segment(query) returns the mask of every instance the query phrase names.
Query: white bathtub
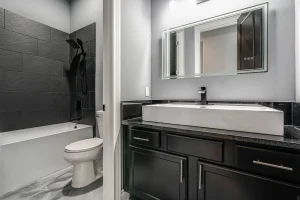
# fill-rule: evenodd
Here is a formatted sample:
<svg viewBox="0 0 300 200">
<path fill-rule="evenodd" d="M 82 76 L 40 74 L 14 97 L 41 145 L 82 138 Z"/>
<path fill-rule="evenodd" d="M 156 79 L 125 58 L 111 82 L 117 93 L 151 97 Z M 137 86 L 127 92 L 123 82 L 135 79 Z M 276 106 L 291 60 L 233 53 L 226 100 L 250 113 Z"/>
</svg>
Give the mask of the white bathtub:
<svg viewBox="0 0 300 200">
<path fill-rule="evenodd" d="M 84 125 L 77 125 L 76 129 L 74 128 L 75 124 L 73 123 L 61 123 L 63 124 L 58 124 L 34 128 L 20 130 L 0 133 L 0 196 L 6 193 L 19 188 L 52 173 L 67 167 L 70 165 L 65 161 L 63 156 L 64 148 L 67 144 L 77 141 L 93 137 L 93 130 L 92 126 Z"/>
</svg>

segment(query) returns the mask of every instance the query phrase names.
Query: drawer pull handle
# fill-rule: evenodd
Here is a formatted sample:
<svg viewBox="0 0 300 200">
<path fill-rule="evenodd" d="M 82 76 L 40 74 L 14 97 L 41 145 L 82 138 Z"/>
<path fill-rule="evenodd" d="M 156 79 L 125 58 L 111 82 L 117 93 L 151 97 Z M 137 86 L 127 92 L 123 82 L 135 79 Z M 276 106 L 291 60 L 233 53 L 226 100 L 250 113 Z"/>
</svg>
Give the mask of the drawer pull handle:
<svg viewBox="0 0 300 200">
<path fill-rule="evenodd" d="M 286 167 L 281 165 L 276 165 L 263 162 L 262 162 L 258 160 L 259 161 L 253 161 L 254 165 L 255 164 L 271 167 L 281 169 L 289 171 L 293 171 L 293 168 Z"/>
<path fill-rule="evenodd" d="M 202 179 L 202 166 L 200 163 L 199 168 L 199 175 L 198 180 L 199 178 L 198 182 L 199 181 L 198 185 L 198 189 L 201 190 L 202 188 L 201 189 Z"/>
<path fill-rule="evenodd" d="M 182 183 L 183 179 L 183 162 L 181 159 L 180 164 L 180 183 Z"/>
<path fill-rule="evenodd" d="M 133 137 L 134 140 L 137 140 L 149 142 L 150 140 L 147 138 L 145 138 Z"/>
</svg>

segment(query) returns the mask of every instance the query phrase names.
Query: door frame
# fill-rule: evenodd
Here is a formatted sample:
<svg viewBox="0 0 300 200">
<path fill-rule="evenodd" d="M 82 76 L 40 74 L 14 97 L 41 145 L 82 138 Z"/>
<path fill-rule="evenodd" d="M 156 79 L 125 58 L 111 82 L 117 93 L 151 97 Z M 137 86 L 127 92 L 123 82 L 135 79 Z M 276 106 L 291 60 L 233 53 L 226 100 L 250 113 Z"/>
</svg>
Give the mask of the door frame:
<svg viewBox="0 0 300 200">
<path fill-rule="evenodd" d="M 300 102 L 300 12 L 300 0 L 295 0 L 295 66 L 296 74 L 296 102 Z"/>
<path fill-rule="evenodd" d="M 121 142 L 120 136 L 121 128 L 120 110 L 121 94 L 120 89 L 121 75 L 121 67 L 120 50 L 121 40 L 120 36 L 121 26 L 121 0 L 103 0 L 103 103 L 105 106 L 103 122 L 103 172 L 104 176 L 103 181 L 103 195 L 105 199 L 114 200 L 121 200 Z"/>
</svg>

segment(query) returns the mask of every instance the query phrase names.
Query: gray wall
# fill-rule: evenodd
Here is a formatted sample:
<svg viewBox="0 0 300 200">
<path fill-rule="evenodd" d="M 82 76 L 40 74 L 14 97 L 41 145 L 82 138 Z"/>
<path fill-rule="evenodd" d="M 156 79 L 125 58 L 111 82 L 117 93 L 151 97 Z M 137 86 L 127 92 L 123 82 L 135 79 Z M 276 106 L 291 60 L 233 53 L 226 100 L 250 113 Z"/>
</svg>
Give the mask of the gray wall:
<svg viewBox="0 0 300 200">
<path fill-rule="evenodd" d="M 0 0 L 0 7 L 4 8 L 28 18 L 39 22 L 65 32 L 70 33 L 70 9 L 68 0 L 20 0 Z"/>
<path fill-rule="evenodd" d="M 294 0 L 268 0 L 269 4 L 269 32 L 268 36 L 269 40 L 269 70 L 267 73 L 253 74 L 247 74 L 234 76 L 212 77 L 187 79 L 169 80 L 161 80 L 161 39 L 163 30 L 207 18 L 230 12 L 236 10 L 266 2 L 265 0 L 246 0 L 242 1 L 238 0 L 212 0 L 202 4 L 196 5 L 194 0 L 176 0 L 177 3 L 174 8 L 170 10 L 168 0 L 151 0 L 151 11 L 152 32 L 151 61 L 152 68 L 151 72 L 152 92 L 152 99 L 194 99 L 199 98 L 197 91 L 199 86 L 206 86 L 208 89 L 208 100 L 249 100 L 272 101 L 295 101 L 295 26 L 294 28 L 295 17 Z M 134 79 L 137 83 L 139 79 L 135 77 Z M 131 49 L 127 47 L 127 52 Z M 135 95 L 130 96 L 135 97 Z"/>
<path fill-rule="evenodd" d="M 102 110 L 103 98 L 103 53 L 102 49 L 103 39 L 103 0 L 72 0 L 70 3 L 71 27 L 71 33 L 86 26 L 92 23 L 96 23 L 96 98 L 96 110 Z"/>
<path fill-rule="evenodd" d="M 151 86 L 151 58 L 150 60 L 151 52 L 151 0 L 128 0 L 122 1 L 121 12 L 121 82 L 121 100 L 141 100 L 150 99 L 150 97 L 145 97 L 145 88 Z"/>
<path fill-rule="evenodd" d="M 65 41 L 70 35 L 38 22 L 29 19 L 0 8 L 0 97 L 0 132 L 66 122 L 70 119 L 69 113 L 70 103 L 70 97 L 68 80 L 63 73 L 63 68 L 69 63 L 69 46 Z"/>
</svg>

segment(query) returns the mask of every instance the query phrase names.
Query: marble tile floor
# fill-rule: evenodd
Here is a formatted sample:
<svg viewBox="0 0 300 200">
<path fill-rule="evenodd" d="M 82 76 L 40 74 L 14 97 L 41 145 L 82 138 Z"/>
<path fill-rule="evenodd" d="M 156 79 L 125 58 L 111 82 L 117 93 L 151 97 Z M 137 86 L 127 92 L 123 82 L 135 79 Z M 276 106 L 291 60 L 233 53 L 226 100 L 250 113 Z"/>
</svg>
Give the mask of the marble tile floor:
<svg viewBox="0 0 300 200">
<path fill-rule="evenodd" d="M 0 196 L 0 200 L 103 200 L 103 179 L 101 170 L 97 170 L 97 180 L 91 184 L 83 188 L 76 189 L 71 186 L 72 171 L 73 167 L 71 166 L 67 168 L 52 174 L 26 186 L 15 191 L 6 194 L 1 197 Z"/>
</svg>

